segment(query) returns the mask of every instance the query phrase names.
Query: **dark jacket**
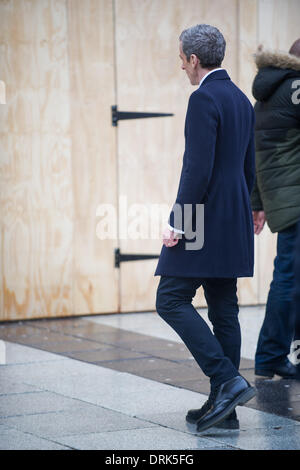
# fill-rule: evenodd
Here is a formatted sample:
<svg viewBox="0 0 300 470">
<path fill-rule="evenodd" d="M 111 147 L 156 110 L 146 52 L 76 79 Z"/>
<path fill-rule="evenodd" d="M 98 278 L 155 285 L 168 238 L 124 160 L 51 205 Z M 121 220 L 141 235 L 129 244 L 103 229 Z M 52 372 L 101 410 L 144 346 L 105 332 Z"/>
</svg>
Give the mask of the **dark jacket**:
<svg viewBox="0 0 300 470">
<path fill-rule="evenodd" d="M 225 70 L 221 70 L 212 73 L 205 79 L 200 87 L 192 93 L 189 100 L 185 124 L 185 149 L 182 168 L 176 201 L 182 208 L 184 204 L 204 204 L 204 245 L 200 250 L 186 250 L 186 242 L 191 243 L 196 240 L 188 240 L 184 234 L 176 246 L 169 248 L 163 245 L 157 267 L 154 275 L 161 275 L 181 277 L 253 277 L 254 251 L 254 233 L 250 197 L 255 177 L 254 110 L 246 95 L 233 83 Z M 175 228 L 183 228 L 175 225 L 172 211 L 168 222 Z"/>
<path fill-rule="evenodd" d="M 256 115 L 255 139 L 256 153 L 256 181 L 251 198 L 252 210 L 264 210 L 269 227 L 272 232 L 278 232 L 297 222 L 300 218 L 300 82 L 300 59 L 287 53 L 272 53 L 267 51 L 256 54 L 256 63 L 259 69 L 253 84 L 253 95 L 257 101 L 254 107 Z"/>
</svg>

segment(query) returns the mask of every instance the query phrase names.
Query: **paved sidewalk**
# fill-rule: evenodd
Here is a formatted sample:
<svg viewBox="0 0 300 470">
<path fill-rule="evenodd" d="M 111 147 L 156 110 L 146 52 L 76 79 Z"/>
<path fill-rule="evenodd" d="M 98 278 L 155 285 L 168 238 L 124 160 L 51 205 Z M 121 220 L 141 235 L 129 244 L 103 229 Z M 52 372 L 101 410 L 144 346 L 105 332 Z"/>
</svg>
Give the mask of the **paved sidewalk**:
<svg viewBox="0 0 300 470">
<path fill-rule="evenodd" d="M 240 431 L 229 431 L 212 428 L 201 434 L 196 432 L 195 426 L 187 424 L 184 417 L 188 408 L 200 407 L 207 398 L 209 383 L 190 358 L 190 354 L 177 337 L 170 339 L 168 329 L 164 330 L 156 314 L 146 313 L 125 315 L 93 316 L 62 320 L 45 320 L 0 324 L 0 445 L 0 449 L 102 449 L 106 450 L 161 449 L 169 450 L 248 449 L 300 449 L 300 382 L 296 380 L 283 380 L 276 377 L 272 380 L 255 381 L 259 395 L 246 406 L 237 408 L 240 425 Z M 241 363 L 247 379 L 254 383 L 252 351 L 250 346 Z M 252 319 L 259 315 L 257 307 L 252 313 Z"/>
</svg>

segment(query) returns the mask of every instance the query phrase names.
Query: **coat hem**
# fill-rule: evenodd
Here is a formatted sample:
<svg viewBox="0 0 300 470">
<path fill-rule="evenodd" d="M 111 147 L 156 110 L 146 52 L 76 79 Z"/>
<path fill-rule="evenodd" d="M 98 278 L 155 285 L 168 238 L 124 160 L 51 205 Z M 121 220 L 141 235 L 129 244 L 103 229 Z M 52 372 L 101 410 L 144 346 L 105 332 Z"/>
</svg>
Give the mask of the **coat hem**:
<svg viewBox="0 0 300 470">
<path fill-rule="evenodd" d="M 166 272 L 154 273 L 154 276 L 161 276 L 180 277 L 201 278 L 234 278 L 253 277 L 254 273 L 253 271 L 248 271 L 248 272 L 229 274 L 219 273 L 216 275 L 201 273 L 200 274 L 190 273 L 190 274 L 185 272 L 183 273 L 177 273 L 171 272 L 173 273 Z"/>
<path fill-rule="evenodd" d="M 280 226 L 270 226 L 268 221 L 267 219 L 267 224 L 269 228 L 272 233 L 277 233 L 287 229 L 293 225 L 297 224 L 300 220 L 300 217 L 298 217 L 290 221 L 285 223 Z"/>
</svg>

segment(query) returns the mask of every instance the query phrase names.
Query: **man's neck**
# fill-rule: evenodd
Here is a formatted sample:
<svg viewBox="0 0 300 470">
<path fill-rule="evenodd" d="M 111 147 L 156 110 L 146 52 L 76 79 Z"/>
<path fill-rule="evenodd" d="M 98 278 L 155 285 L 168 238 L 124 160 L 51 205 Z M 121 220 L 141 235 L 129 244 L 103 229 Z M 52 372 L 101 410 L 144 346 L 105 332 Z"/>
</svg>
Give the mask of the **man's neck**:
<svg viewBox="0 0 300 470">
<path fill-rule="evenodd" d="M 213 72 L 218 70 L 222 70 L 222 67 L 215 67 L 214 69 L 210 69 L 202 68 L 199 72 L 199 87 L 202 84 L 206 76 Z"/>
<path fill-rule="evenodd" d="M 202 79 L 203 78 L 209 73 L 214 70 L 218 68 L 216 67 L 213 69 L 201 68 L 199 72 L 199 79 L 200 77 L 199 84 Z"/>
</svg>

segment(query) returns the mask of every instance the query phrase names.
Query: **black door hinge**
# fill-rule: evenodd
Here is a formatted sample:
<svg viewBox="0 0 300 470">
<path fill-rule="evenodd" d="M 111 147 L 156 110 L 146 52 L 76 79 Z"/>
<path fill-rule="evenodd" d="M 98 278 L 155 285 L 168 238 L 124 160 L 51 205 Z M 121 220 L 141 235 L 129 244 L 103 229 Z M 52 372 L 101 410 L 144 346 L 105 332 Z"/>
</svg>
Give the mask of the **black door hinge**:
<svg viewBox="0 0 300 470">
<path fill-rule="evenodd" d="M 142 118 L 161 117 L 172 116 L 175 114 L 169 113 L 158 113 L 140 112 L 118 111 L 116 104 L 115 106 L 111 106 L 112 114 L 112 124 L 113 126 L 117 126 L 119 120 L 138 119 Z"/>
<path fill-rule="evenodd" d="M 120 250 L 121 249 L 117 248 L 113 251 L 115 252 L 115 267 L 119 268 L 121 262 L 130 261 L 142 260 L 159 258 L 160 255 L 148 254 L 121 254 Z"/>
</svg>

